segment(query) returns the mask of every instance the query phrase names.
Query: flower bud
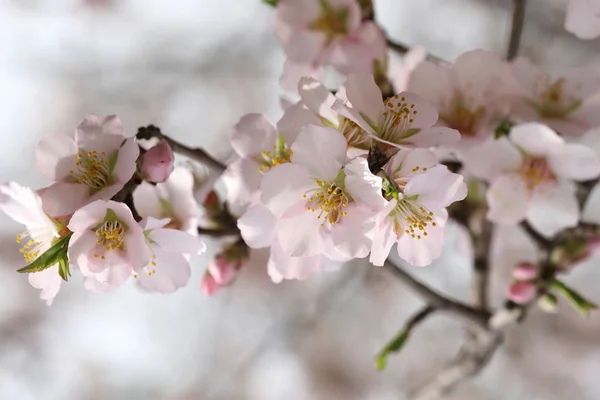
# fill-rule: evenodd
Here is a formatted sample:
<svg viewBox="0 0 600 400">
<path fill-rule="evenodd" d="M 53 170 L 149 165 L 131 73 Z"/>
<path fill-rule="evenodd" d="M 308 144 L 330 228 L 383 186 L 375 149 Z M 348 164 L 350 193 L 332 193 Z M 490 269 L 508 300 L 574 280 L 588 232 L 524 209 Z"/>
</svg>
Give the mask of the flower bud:
<svg viewBox="0 0 600 400">
<path fill-rule="evenodd" d="M 535 297 L 536 293 L 536 286 L 529 282 L 525 282 L 519 281 L 513 283 L 509 286 L 508 293 L 508 298 L 512 301 L 518 304 L 524 304 L 530 302 Z"/>
<path fill-rule="evenodd" d="M 174 155 L 172 150 L 168 143 L 163 139 L 158 144 L 151 148 L 143 155 L 143 159 L 141 165 L 141 171 L 145 179 L 152 182 L 163 182 L 167 180 L 174 168 Z"/>
<path fill-rule="evenodd" d="M 537 269 L 534 265 L 526 263 L 521 263 L 513 270 L 512 274 L 515 279 L 519 281 L 530 281 L 534 280 L 538 277 L 538 273 Z"/>
<path fill-rule="evenodd" d="M 546 293 L 540 297 L 538 301 L 538 306 L 544 311 L 549 313 L 553 313 L 556 312 L 558 301 L 557 297 L 554 295 L 550 293 Z"/>
<path fill-rule="evenodd" d="M 210 273 L 206 272 L 203 277 L 200 284 L 202 292 L 207 296 L 211 296 L 217 292 L 220 288 L 215 279 Z"/>
<path fill-rule="evenodd" d="M 218 254 L 212 261 L 208 268 L 208 271 L 213 278 L 216 283 L 220 286 L 225 286 L 231 283 L 237 275 L 242 263 L 242 260 L 238 258 L 239 259 L 228 260 L 225 254 Z"/>
</svg>

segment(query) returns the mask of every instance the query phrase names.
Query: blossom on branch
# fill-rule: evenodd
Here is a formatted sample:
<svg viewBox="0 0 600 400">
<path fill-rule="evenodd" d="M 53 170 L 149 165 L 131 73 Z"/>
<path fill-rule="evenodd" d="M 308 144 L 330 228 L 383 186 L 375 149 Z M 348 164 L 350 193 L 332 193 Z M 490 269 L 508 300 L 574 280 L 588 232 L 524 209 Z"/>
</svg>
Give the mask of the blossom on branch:
<svg viewBox="0 0 600 400">
<path fill-rule="evenodd" d="M 157 144 L 146 151 L 142 158 L 141 167 L 141 171 L 144 178 L 151 182 L 163 182 L 168 179 L 169 176 L 173 170 L 174 166 L 174 155 L 172 150 L 168 143 L 163 139 Z"/>
</svg>

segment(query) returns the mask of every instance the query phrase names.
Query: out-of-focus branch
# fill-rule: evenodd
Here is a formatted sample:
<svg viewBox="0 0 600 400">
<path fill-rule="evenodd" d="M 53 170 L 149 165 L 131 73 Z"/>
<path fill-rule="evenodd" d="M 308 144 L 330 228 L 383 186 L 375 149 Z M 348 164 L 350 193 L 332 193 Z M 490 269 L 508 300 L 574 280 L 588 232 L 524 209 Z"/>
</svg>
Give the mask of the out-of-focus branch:
<svg viewBox="0 0 600 400">
<path fill-rule="evenodd" d="M 406 54 L 410 49 L 410 47 L 404 44 L 395 41 L 388 37 L 386 37 L 387 44 L 390 49 L 401 55 Z M 428 60 L 433 61 L 440 63 L 447 63 L 447 61 L 428 52 L 427 57 Z"/>
<path fill-rule="evenodd" d="M 511 60 L 517 56 L 520 48 L 522 34 L 525 17 L 526 5 L 526 0 L 513 0 L 513 12 L 512 16 L 510 36 L 508 44 L 507 52 L 506 56 L 507 60 Z"/>
<path fill-rule="evenodd" d="M 225 165 L 211 156 L 204 150 L 201 148 L 191 148 L 180 143 L 163 134 L 158 127 L 151 125 L 150 126 L 139 128 L 136 136 L 139 139 L 150 139 L 154 138 L 163 139 L 169 144 L 173 151 L 205 165 L 216 172 L 222 172 L 226 169 Z"/>
<path fill-rule="evenodd" d="M 480 327 L 485 328 L 490 314 L 481 310 L 477 310 L 465 304 L 447 297 L 428 287 L 411 276 L 399 267 L 389 260 L 386 260 L 384 267 L 391 272 L 413 291 L 422 298 L 432 307 L 438 310 L 447 312 L 475 325 Z"/>
</svg>

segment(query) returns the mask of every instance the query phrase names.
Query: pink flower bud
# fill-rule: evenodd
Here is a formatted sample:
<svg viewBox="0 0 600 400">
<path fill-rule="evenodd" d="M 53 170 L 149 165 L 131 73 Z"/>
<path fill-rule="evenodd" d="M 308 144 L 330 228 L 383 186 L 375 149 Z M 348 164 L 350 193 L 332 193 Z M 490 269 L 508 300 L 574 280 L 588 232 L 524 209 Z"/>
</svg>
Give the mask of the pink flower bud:
<svg viewBox="0 0 600 400">
<path fill-rule="evenodd" d="M 144 154 L 141 166 L 142 173 L 147 180 L 153 182 L 163 182 L 167 180 L 174 168 L 173 164 L 174 162 L 174 155 L 172 150 L 168 143 L 164 140 L 161 140 L 157 145 L 151 148 Z"/>
<path fill-rule="evenodd" d="M 202 292 L 207 296 L 211 296 L 217 292 L 220 288 L 215 279 L 210 273 L 205 273 L 202 279 L 200 284 Z"/>
<path fill-rule="evenodd" d="M 240 260 L 235 260 L 231 261 L 226 258 L 223 254 L 220 254 L 215 257 L 211 263 L 208 268 L 209 273 L 214 279 L 216 283 L 220 286 L 224 286 L 230 284 L 234 279 L 237 275 L 238 271 L 240 268 Z"/>
<path fill-rule="evenodd" d="M 538 273 L 537 269 L 534 265 L 526 263 L 522 263 L 524 264 L 520 264 L 514 269 L 512 274 L 515 279 L 521 281 L 529 281 L 534 280 L 538 277 Z"/>
<path fill-rule="evenodd" d="M 518 304 L 524 304 L 530 302 L 535 297 L 536 293 L 536 289 L 535 285 L 529 282 L 515 282 L 509 286 L 508 293 L 508 298 L 514 302 Z"/>
</svg>

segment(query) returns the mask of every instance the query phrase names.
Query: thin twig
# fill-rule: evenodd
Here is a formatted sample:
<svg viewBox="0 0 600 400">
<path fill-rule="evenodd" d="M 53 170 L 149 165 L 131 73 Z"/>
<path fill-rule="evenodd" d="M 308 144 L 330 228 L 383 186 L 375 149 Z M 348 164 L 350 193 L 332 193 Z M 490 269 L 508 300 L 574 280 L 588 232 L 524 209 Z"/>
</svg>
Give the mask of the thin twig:
<svg viewBox="0 0 600 400">
<path fill-rule="evenodd" d="M 517 56 L 519 51 L 524 23 L 525 18 L 526 4 L 526 0 L 513 0 L 513 10 L 510 35 L 507 52 L 506 56 L 507 60 L 511 60 Z"/>
<path fill-rule="evenodd" d="M 391 272 L 419 296 L 426 300 L 426 302 L 437 309 L 453 314 L 482 328 L 486 328 L 489 315 L 486 311 L 481 310 L 477 310 L 465 304 L 447 297 L 439 293 L 420 282 L 411 276 L 392 262 L 387 260 L 383 266 Z"/>
<path fill-rule="evenodd" d="M 403 55 L 410 51 L 410 47 L 404 44 L 396 42 L 388 37 L 386 37 L 387 44 L 390 49 L 401 55 Z M 440 63 L 447 63 L 449 62 L 443 59 L 430 53 L 427 53 L 427 60 L 434 61 Z"/>
<path fill-rule="evenodd" d="M 173 151 L 205 165 L 216 172 L 222 172 L 226 169 L 225 165 L 211 156 L 204 150 L 201 148 L 191 148 L 180 143 L 163 134 L 160 129 L 152 125 L 138 129 L 137 138 L 140 139 L 150 139 L 154 138 L 163 139 L 169 144 Z"/>
<path fill-rule="evenodd" d="M 486 220 L 483 214 L 479 222 L 479 228 L 476 232 L 473 228 L 469 230 L 474 248 L 474 255 L 473 274 L 471 284 L 471 302 L 474 307 L 484 310 L 488 310 L 488 294 L 489 272 L 489 264 L 488 260 L 492 231 L 492 224 Z"/>
</svg>

